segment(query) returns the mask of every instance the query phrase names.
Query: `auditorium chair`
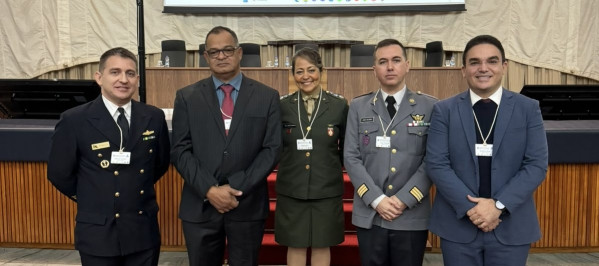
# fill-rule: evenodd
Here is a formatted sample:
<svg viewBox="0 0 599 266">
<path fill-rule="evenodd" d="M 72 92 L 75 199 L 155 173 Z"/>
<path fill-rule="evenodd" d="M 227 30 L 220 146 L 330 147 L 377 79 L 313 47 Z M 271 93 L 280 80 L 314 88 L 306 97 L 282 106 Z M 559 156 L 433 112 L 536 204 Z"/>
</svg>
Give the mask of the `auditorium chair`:
<svg viewBox="0 0 599 266">
<path fill-rule="evenodd" d="M 260 49 L 260 45 L 252 43 L 241 43 L 240 46 L 242 48 L 243 54 L 240 64 L 241 64 L 241 67 L 261 67 Z"/>
<path fill-rule="evenodd" d="M 205 48 L 205 44 L 200 44 L 199 47 L 199 66 L 202 67 L 208 67 L 208 63 L 205 58 L 204 56 Z"/>
<path fill-rule="evenodd" d="M 443 49 L 442 42 L 440 41 L 433 41 L 435 42 L 430 42 L 426 44 L 426 57 L 424 66 L 427 67 L 439 67 L 443 66 Z"/>
<path fill-rule="evenodd" d="M 165 59 L 167 55 L 169 58 L 169 67 L 185 67 L 186 56 L 186 52 L 185 41 L 181 40 L 163 40 L 161 44 L 162 48 L 161 59 L 163 64 L 166 65 L 166 61 Z"/>
<path fill-rule="evenodd" d="M 351 46 L 350 51 L 350 67 L 372 67 L 374 64 L 374 56 L 375 46 L 373 45 L 356 44 Z"/>
</svg>

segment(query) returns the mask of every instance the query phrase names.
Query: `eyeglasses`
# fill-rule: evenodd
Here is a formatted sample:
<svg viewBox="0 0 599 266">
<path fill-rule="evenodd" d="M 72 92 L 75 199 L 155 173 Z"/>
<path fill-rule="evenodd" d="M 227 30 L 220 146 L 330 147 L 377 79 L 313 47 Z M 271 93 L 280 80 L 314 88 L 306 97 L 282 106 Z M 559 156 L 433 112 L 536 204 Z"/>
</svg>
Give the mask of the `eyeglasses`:
<svg viewBox="0 0 599 266">
<path fill-rule="evenodd" d="M 214 49 L 208 50 L 206 52 L 210 58 L 217 58 L 221 52 L 227 57 L 233 56 L 235 52 L 239 47 L 227 47 L 227 48 L 219 50 Z"/>
</svg>

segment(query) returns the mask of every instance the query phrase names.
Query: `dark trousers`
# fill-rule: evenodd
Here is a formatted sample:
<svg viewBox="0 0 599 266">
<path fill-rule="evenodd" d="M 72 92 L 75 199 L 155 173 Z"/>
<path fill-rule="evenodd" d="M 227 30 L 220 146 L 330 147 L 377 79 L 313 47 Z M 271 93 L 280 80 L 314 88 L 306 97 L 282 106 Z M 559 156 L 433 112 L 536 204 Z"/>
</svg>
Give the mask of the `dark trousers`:
<svg viewBox="0 0 599 266">
<path fill-rule="evenodd" d="M 522 245 L 505 245 L 500 243 L 495 236 L 495 232 L 483 232 L 479 230 L 477 236 L 473 242 L 467 243 L 456 243 L 445 239 L 441 239 L 441 247 L 443 255 L 444 266 L 498 266 L 503 265 L 518 266 L 522 266 L 526 265 L 530 244 Z"/>
<path fill-rule="evenodd" d="M 158 247 L 149 249 L 126 255 L 122 256 L 112 256 L 108 257 L 100 256 L 96 256 L 84 253 L 80 251 L 80 254 L 82 266 L 154 266 L 158 265 L 158 263 L 160 252 L 160 247 Z"/>
<path fill-rule="evenodd" d="M 221 215 L 219 220 L 197 223 L 182 221 L 184 235 L 188 252 L 189 262 L 189 266 L 221 266 L 223 262 L 225 247 L 227 244 L 228 256 L 228 262 L 230 266 L 235 266 L 258 265 L 258 256 L 263 237 L 265 220 L 251 221 L 232 221 L 225 218 Z"/>
<path fill-rule="evenodd" d="M 388 265 L 415 266 L 421 266 L 423 262 L 425 248 L 428 235 L 428 230 L 416 231 L 405 231 L 385 229 L 374 225 L 371 229 L 357 228 L 357 232 L 361 262 L 362 266 L 384 266 Z"/>
</svg>

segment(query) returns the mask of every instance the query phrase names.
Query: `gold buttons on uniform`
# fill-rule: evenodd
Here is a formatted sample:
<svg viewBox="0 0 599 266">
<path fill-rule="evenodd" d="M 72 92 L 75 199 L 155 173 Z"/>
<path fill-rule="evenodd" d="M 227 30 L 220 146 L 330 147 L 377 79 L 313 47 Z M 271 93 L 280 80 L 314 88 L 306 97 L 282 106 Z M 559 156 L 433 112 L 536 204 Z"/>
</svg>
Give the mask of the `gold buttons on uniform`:
<svg viewBox="0 0 599 266">
<path fill-rule="evenodd" d="M 114 175 L 117 176 L 119 175 L 119 172 L 118 171 L 114 171 Z"/>
<path fill-rule="evenodd" d="M 149 153 L 153 153 L 153 149 L 151 149 L 150 148 Z"/>
<path fill-rule="evenodd" d="M 117 192 L 113 195 L 118 198 L 120 195 L 120 194 L 121 193 Z"/>
<path fill-rule="evenodd" d="M 397 150 L 396 149 L 392 149 L 391 151 L 393 154 L 397 153 Z"/>
<path fill-rule="evenodd" d="M 310 157 L 310 152 L 306 152 L 306 157 Z"/>
<path fill-rule="evenodd" d="M 391 133 L 392 135 L 396 135 L 397 131 L 396 133 L 396 130 L 392 130 Z"/>
<path fill-rule="evenodd" d="M 395 173 L 393 172 L 396 172 L 396 168 L 395 167 L 391 167 L 390 171 L 391 169 L 391 172 Z"/>
<path fill-rule="evenodd" d="M 115 218 L 119 218 L 120 216 L 119 212 L 118 214 L 117 212 L 115 215 Z"/>
<path fill-rule="evenodd" d="M 391 190 L 393 189 L 393 185 L 388 185 L 388 189 Z"/>
<path fill-rule="evenodd" d="M 140 193 L 142 195 L 145 193 L 144 190 L 141 190 Z"/>
<path fill-rule="evenodd" d="M 310 165 L 306 165 L 305 167 L 307 171 L 308 170 L 310 169 Z"/>
<path fill-rule="evenodd" d="M 145 172 L 144 169 L 141 169 L 140 172 L 140 174 L 143 174 Z"/>
<path fill-rule="evenodd" d="M 142 213 L 144 212 L 140 210 L 138 213 L 140 215 L 144 214 Z"/>
<path fill-rule="evenodd" d="M 102 158 L 104 156 L 100 153 L 99 152 L 97 156 L 100 158 Z"/>
</svg>

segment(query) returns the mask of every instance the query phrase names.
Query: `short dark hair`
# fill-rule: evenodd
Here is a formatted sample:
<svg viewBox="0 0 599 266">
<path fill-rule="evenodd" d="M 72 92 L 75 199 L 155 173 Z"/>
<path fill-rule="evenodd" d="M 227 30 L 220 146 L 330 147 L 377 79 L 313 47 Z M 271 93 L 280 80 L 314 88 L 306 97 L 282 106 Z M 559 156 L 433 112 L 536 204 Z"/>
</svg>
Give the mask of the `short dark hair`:
<svg viewBox="0 0 599 266">
<path fill-rule="evenodd" d="M 321 57 L 319 53 L 315 50 L 311 48 L 307 47 L 305 47 L 296 52 L 292 58 L 292 73 L 295 73 L 295 65 L 296 59 L 300 57 L 306 60 L 310 63 L 314 65 L 318 68 L 320 72 L 322 72 L 323 66 Z"/>
<path fill-rule="evenodd" d="M 394 45 L 397 45 L 401 47 L 402 49 L 403 55 L 406 60 L 407 60 L 407 54 L 406 49 L 402 43 L 395 39 L 385 39 L 380 41 L 379 41 L 376 46 L 375 49 L 373 56 L 374 60 L 376 60 L 376 54 L 377 50 L 383 47 Z"/>
<path fill-rule="evenodd" d="M 462 56 L 462 60 L 463 64 L 466 64 L 466 55 L 469 50 L 475 46 L 481 44 L 490 44 L 494 46 L 500 51 L 501 55 L 501 61 L 504 62 L 506 61 L 504 48 L 503 47 L 500 41 L 496 38 L 490 35 L 480 35 L 471 39 L 466 45 Z"/>
<path fill-rule="evenodd" d="M 99 71 L 101 72 L 104 70 L 106 61 L 111 57 L 114 56 L 119 56 L 123 58 L 127 58 L 133 60 L 135 64 L 135 68 L 137 69 L 138 65 L 138 61 L 136 56 L 130 51 L 122 47 L 117 47 L 108 50 L 101 55 L 99 63 Z"/>
<path fill-rule="evenodd" d="M 223 32 L 228 32 L 232 36 L 234 40 L 235 46 L 239 46 L 239 43 L 238 38 L 235 32 L 229 28 L 224 26 L 216 26 L 209 31 L 206 36 L 205 41 L 204 43 L 207 44 L 207 40 L 210 35 L 215 34 L 219 34 Z"/>
</svg>

